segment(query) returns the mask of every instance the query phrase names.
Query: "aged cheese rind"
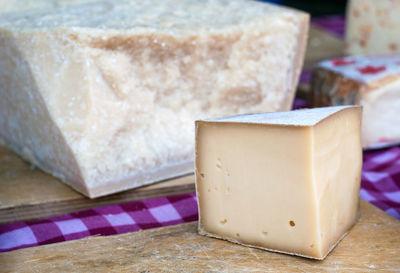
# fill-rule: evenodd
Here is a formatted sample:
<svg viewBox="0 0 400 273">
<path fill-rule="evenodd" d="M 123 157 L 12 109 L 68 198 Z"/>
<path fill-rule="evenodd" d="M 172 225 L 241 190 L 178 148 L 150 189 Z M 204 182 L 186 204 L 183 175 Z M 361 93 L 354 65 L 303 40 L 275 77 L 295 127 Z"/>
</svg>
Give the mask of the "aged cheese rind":
<svg viewBox="0 0 400 273">
<path fill-rule="evenodd" d="M 348 2 L 346 21 L 346 50 L 347 54 L 352 55 L 390 54 L 400 53 L 400 39 L 398 34 L 398 30 L 400 26 L 400 1 L 396 0 L 352 0 Z"/>
<path fill-rule="evenodd" d="M 396 55 L 383 55 L 379 56 L 352 56 L 338 59 L 326 60 L 321 62 L 314 67 L 311 81 L 310 104 L 315 107 L 335 105 L 342 105 L 359 104 L 363 106 L 362 142 L 364 148 L 380 148 L 400 143 L 400 128 L 393 125 L 399 123 L 398 110 L 400 106 L 400 56 Z"/>
<path fill-rule="evenodd" d="M 144 2 L 128 1 L 106 1 L 63 9 L 42 11 L 23 14 L 7 14 L 0 19 L 0 38 L 2 49 L 0 55 L 0 95 L 6 99 L 0 101 L 0 138 L 16 151 L 45 170 L 60 178 L 88 196 L 94 197 L 140 186 L 175 175 L 191 172 L 193 159 L 193 119 L 248 112 L 288 110 L 291 106 L 303 59 L 308 20 L 308 16 L 304 13 L 252 1 L 215 1 L 203 2 L 183 1 Z"/>
<path fill-rule="evenodd" d="M 318 259 L 323 259 L 348 231 L 357 219 L 362 156 L 360 133 L 361 123 L 360 119 L 361 113 L 360 107 L 332 107 L 318 109 L 297 111 L 285 113 L 269 113 L 236 117 L 198 121 L 196 125 L 196 189 L 198 197 L 199 215 L 199 234 L 224 239 L 241 244 L 274 251 Z M 304 115 L 309 117 L 298 118 Z M 279 123 L 278 116 L 282 119 Z"/>
</svg>

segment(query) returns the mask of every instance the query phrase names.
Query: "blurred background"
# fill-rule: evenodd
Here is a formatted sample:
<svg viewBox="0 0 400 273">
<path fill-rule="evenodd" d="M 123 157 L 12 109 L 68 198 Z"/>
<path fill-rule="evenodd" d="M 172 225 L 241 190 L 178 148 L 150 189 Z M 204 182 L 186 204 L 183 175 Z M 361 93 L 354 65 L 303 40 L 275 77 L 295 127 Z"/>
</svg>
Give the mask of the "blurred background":
<svg viewBox="0 0 400 273">
<path fill-rule="evenodd" d="M 313 16 L 320 16 L 336 14 L 344 14 L 346 6 L 346 0 L 334 0 L 326 1 L 304 0 L 300 0 L 302 1 L 296 0 L 265 0 L 262 2 L 269 2 L 292 7 L 309 12 Z"/>
</svg>

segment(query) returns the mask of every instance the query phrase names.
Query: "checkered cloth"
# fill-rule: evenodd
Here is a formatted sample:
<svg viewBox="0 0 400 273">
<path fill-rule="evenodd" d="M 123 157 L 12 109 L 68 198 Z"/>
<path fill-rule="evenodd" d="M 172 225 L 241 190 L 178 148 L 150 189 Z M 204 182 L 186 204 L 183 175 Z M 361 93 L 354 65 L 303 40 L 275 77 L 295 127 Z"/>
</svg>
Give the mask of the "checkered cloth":
<svg viewBox="0 0 400 273">
<path fill-rule="evenodd" d="M 400 147 L 391 147 L 393 148 L 376 151 L 372 151 L 364 152 L 364 158 L 360 196 L 365 200 L 373 204 L 399 220 L 400 218 Z"/>
<path fill-rule="evenodd" d="M 6 224 L 0 226 L 0 252 L 22 248 L 78 239 L 93 235 L 110 235 L 136 231 L 140 230 L 178 224 L 197 220 L 197 203 L 195 194 L 185 194 L 173 196 L 157 198 L 127 203 L 96 208 L 54 217 L 43 220 L 31 222 L 21 222 Z"/>
<path fill-rule="evenodd" d="M 70 240 L 78 239 L 93 235 L 110 235 L 157 227 L 165 226 L 197 220 L 197 205 L 194 193 L 174 196 L 157 198 L 97 208 L 33 222 L 22 222 L 0 225 L 0 252 L 8 251 L 21 248 L 41 245 Z M 400 220 L 400 146 L 391 148 L 364 152 L 364 160 L 360 196 Z M 339 35 L 343 35 L 343 17 L 332 17 L 337 23 L 316 21 L 321 27 L 336 26 L 332 31 Z M 307 106 L 304 101 L 296 100 L 293 108 L 301 108 Z M 309 76 L 304 72 L 302 79 L 306 81 Z"/>
</svg>

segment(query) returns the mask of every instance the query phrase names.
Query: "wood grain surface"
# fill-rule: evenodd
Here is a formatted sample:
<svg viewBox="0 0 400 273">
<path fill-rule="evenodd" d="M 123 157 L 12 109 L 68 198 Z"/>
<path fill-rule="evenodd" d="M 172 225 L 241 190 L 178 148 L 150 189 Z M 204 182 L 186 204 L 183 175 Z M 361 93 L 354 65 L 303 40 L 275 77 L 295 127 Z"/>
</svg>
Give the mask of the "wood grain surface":
<svg viewBox="0 0 400 273">
<path fill-rule="evenodd" d="M 148 198 L 178 194 L 194 192 L 194 175 L 185 176 L 164 181 L 156 184 L 95 199 L 90 199 L 75 191 L 71 188 L 52 176 L 43 172 L 24 161 L 14 153 L 0 145 L 0 224 L 10 222 L 30 220 L 38 219 L 94 207 L 144 199 Z"/>
<path fill-rule="evenodd" d="M 0 255 L 1 272 L 7 272 L 400 272 L 400 222 L 363 200 L 361 206 L 361 216 L 358 222 L 332 252 L 322 261 L 313 260 L 249 248 L 220 240 L 197 235 L 197 222 L 106 237 L 89 237 L 84 239 L 8 252 Z"/>
</svg>

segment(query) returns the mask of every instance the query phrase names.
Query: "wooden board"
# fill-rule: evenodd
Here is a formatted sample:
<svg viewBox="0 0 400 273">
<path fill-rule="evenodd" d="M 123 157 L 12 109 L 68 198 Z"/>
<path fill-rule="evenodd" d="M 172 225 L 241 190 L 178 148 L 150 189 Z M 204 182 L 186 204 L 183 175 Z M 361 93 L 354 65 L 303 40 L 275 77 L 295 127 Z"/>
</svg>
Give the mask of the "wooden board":
<svg viewBox="0 0 400 273">
<path fill-rule="evenodd" d="M 306 54 L 304 64 L 304 69 L 311 69 L 313 65 L 320 61 L 331 58 L 342 57 L 344 53 L 345 44 L 343 40 L 336 36 L 327 32 L 316 26 L 311 26 L 310 28 L 308 41 L 306 50 Z"/>
<path fill-rule="evenodd" d="M 144 187 L 95 199 L 90 199 L 75 191 L 52 176 L 47 174 L 27 163 L 14 153 L 0 145 L 0 224 L 10 222 L 38 219 L 94 207 L 144 199 L 154 197 L 194 192 L 194 176 L 190 175 L 163 181 L 159 183 Z"/>
<path fill-rule="evenodd" d="M 91 200 L 76 192 L 56 179 L 49 175 L 44 173 L 21 160 L 18 156 L 5 149 L 4 147 L 0 147 L 0 224 L 9 222 L 38 219 L 94 207 L 131 201 L 154 197 L 185 193 L 194 192 L 194 180 L 193 176 L 182 177 L 165 181 L 149 186 L 138 189 Z M 309 39 L 304 67 L 309 68 L 316 62 L 326 58 L 336 57 L 342 55 L 343 45 L 343 41 L 336 37 L 323 31 L 313 25 L 310 29 Z M 299 94 L 304 97 L 307 92 L 307 86 L 301 86 Z"/>
<path fill-rule="evenodd" d="M 361 217 L 358 222 L 349 233 L 328 256 L 324 261 L 319 261 L 280 254 L 245 247 L 224 241 L 197 235 L 197 222 L 192 223 L 106 237 L 91 237 L 79 240 L 13 251 L 0 255 L 1 271 L 6 272 L 319 272 L 400 272 L 400 222 L 364 201 L 361 204 Z"/>
<path fill-rule="evenodd" d="M 323 30 L 315 26 L 311 26 L 306 50 L 306 54 L 304 64 L 304 69 L 311 70 L 314 65 L 322 60 L 340 57 L 344 56 L 344 51 L 345 45 L 344 41 L 338 37 Z M 300 98 L 308 100 L 310 87 L 309 83 L 300 83 L 298 86 L 296 96 Z"/>
</svg>

